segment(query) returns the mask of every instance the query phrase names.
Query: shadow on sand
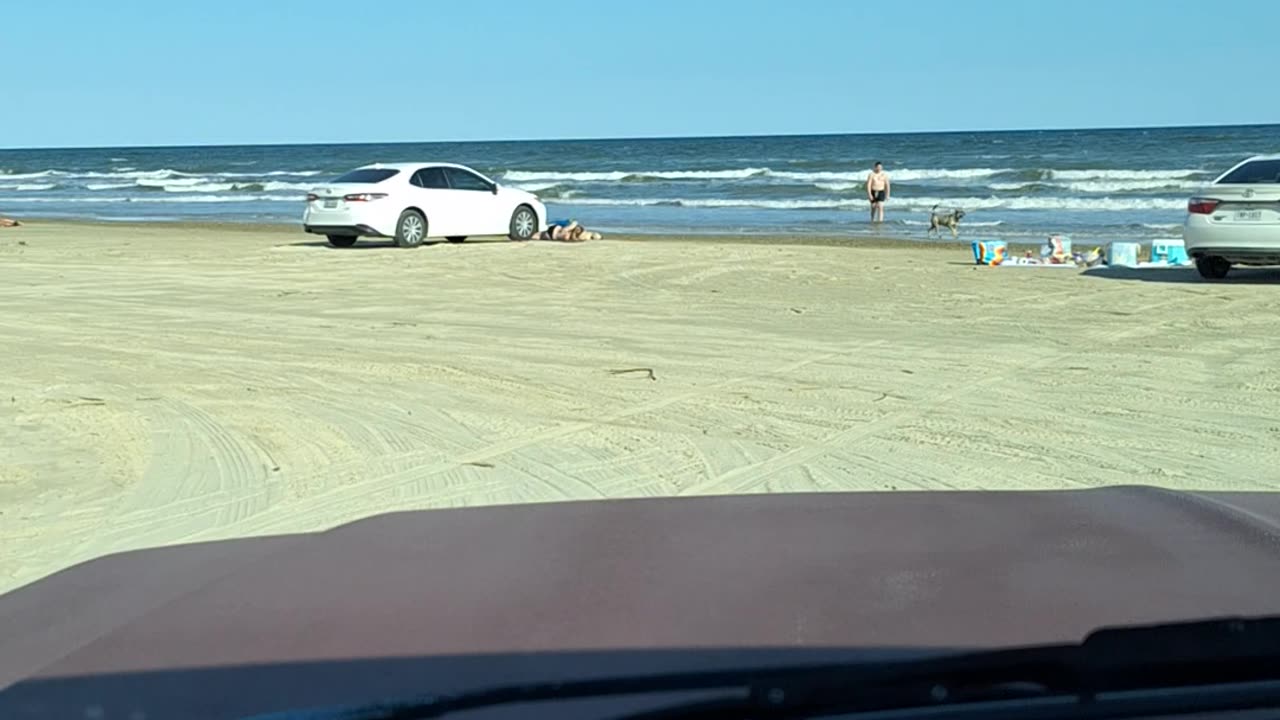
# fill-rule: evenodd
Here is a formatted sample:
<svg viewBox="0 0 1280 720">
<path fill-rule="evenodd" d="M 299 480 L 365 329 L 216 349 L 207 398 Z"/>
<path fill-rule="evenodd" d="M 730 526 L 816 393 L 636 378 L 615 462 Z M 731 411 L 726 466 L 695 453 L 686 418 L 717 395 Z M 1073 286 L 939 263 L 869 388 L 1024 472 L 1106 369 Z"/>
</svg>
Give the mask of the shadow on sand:
<svg viewBox="0 0 1280 720">
<path fill-rule="evenodd" d="M 1204 285 L 1225 284 L 1273 284 L 1280 285 L 1280 268 L 1258 268 L 1234 267 L 1226 279 L 1220 280 L 1208 280 L 1201 278 L 1194 266 L 1178 267 L 1127 268 L 1123 267 L 1099 267 L 1086 270 L 1082 274 L 1089 277 L 1111 280 L 1174 284 L 1200 284 Z"/>
<path fill-rule="evenodd" d="M 313 240 L 288 243 L 283 246 L 292 247 L 300 247 L 317 248 L 334 252 L 347 252 L 363 250 L 390 249 L 399 249 L 392 240 L 362 239 L 353 246 L 346 248 L 338 248 L 331 246 L 326 240 Z M 448 244 L 444 241 L 429 240 L 418 247 L 429 247 L 437 245 Z"/>
</svg>

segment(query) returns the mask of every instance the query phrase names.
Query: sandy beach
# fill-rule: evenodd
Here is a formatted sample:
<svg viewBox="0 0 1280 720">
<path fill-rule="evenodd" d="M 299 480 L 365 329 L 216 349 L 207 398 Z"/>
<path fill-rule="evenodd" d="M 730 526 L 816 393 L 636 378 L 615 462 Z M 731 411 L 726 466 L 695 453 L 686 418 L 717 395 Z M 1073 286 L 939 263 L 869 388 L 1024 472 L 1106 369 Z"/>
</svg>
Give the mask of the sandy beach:
<svg viewBox="0 0 1280 720">
<path fill-rule="evenodd" d="M 964 248 L 907 244 L 612 240 L 578 245 L 478 241 L 406 251 L 373 243 L 337 251 L 293 228 L 34 223 L 0 231 L 0 362 L 0 593 L 101 554 L 149 546 L 322 529 L 380 512 L 403 509 L 614 497 L 833 490 L 1042 489 L 1127 484 L 1222 490 L 1280 488 L 1280 272 L 1246 269 L 1224 284 L 1203 284 L 1192 270 L 1121 272 L 975 268 Z"/>
</svg>

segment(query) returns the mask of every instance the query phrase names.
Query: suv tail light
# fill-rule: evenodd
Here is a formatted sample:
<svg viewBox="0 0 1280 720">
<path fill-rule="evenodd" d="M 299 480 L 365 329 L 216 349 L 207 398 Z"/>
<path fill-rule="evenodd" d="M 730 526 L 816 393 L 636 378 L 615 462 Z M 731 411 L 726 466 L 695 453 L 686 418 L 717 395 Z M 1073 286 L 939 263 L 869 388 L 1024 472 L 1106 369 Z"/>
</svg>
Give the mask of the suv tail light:
<svg viewBox="0 0 1280 720">
<path fill-rule="evenodd" d="M 318 195 L 314 193 L 308 193 L 306 196 L 306 202 L 313 202 L 319 199 Z"/>
<path fill-rule="evenodd" d="M 348 194 L 343 197 L 344 201 L 351 202 L 364 202 L 373 201 L 387 197 L 387 193 L 359 193 L 357 194 Z"/>
<path fill-rule="evenodd" d="M 1221 201 L 1215 199 L 1201 198 L 1192 198 L 1188 203 L 1188 212 L 1191 214 L 1212 214 L 1219 205 Z"/>
</svg>

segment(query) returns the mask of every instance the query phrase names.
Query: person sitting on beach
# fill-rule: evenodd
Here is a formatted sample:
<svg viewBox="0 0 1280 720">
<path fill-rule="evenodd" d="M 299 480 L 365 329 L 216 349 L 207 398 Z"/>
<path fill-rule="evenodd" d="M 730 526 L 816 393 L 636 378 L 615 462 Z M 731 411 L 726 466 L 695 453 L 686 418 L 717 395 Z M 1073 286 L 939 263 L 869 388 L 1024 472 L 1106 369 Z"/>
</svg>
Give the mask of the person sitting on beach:
<svg viewBox="0 0 1280 720">
<path fill-rule="evenodd" d="M 549 240 L 567 242 L 579 242 L 589 240 L 598 240 L 602 237 L 599 233 L 589 232 L 575 220 L 559 220 L 551 223 L 546 230 L 537 237 L 542 240 Z"/>
<path fill-rule="evenodd" d="M 14 227 L 22 225 L 18 221 L 8 218 L 0 216 L 0 227 Z"/>
</svg>

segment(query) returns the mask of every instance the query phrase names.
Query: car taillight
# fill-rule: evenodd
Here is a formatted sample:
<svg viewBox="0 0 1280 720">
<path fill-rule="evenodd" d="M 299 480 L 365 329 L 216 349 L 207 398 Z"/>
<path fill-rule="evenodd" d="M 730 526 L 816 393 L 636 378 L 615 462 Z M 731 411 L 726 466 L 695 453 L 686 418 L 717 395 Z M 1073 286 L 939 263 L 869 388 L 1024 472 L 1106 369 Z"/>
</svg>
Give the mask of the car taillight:
<svg viewBox="0 0 1280 720">
<path fill-rule="evenodd" d="M 349 194 L 344 196 L 343 199 L 348 202 L 366 202 L 381 199 L 387 197 L 387 194 L 383 193 L 360 193 L 356 194 Z"/>
<path fill-rule="evenodd" d="M 313 202 L 319 199 L 318 195 L 314 193 L 308 193 L 306 196 L 306 202 Z"/>
<path fill-rule="evenodd" d="M 1191 214 L 1212 214 L 1219 205 L 1221 201 L 1215 199 L 1199 198 L 1192 198 L 1188 203 L 1188 212 Z"/>
</svg>

